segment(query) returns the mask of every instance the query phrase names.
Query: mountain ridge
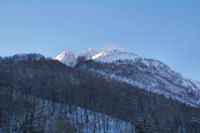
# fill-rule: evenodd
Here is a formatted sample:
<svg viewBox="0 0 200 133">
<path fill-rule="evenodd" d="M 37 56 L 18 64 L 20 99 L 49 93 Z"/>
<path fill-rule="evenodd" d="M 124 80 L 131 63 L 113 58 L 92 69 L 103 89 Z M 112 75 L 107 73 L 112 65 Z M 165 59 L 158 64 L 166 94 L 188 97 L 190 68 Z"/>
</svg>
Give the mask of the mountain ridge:
<svg viewBox="0 0 200 133">
<path fill-rule="evenodd" d="M 124 50 L 114 45 L 108 45 L 101 49 L 89 49 L 78 55 L 78 57 L 85 57 L 85 61 L 93 60 L 95 62 L 99 63 L 101 67 L 93 66 L 95 65 L 88 64 L 83 67 L 79 67 L 79 69 L 93 73 L 94 75 L 98 74 L 105 78 L 127 83 L 133 86 L 135 86 L 151 92 L 163 95 L 167 98 L 171 98 L 178 101 L 194 107 L 200 107 L 200 83 L 197 81 L 191 80 L 185 77 L 180 73 L 175 72 L 168 66 L 162 62 L 157 60 L 144 58 Z"/>
<path fill-rule="evenodd" d="M 59 116 L 67 113 L 68 115 L 73 117 L 70 112 L 75 106 L 75 119 L 71 121 L 67 116 L 63 118 L 69 125 L 69 127 L 77 126 L 79 131 L 85 127 L 76 120 L 79 108 L 79 107 L 84 108 L 86 112 L 90 109 L 92 114 L 95 112 L 102 113 L 113 117 L 120 126 L 119 120 L 125 121 L 131 124 L 137 133 L 145 132 L 152 133 L 164 133 L 168 132 L 177 133 L 198 133 L 200 130 L 200 108 L 190 106 L 172 99 L 168 99 L 162 95 L 157 94 L 129 84 L 115 80 L 104 78 L 106 77 L 89 71 L 90 67 L 95 69 L 95 72 L 101 70 L 108 74 L 116 72 L 113 74 L 130 77 L 128 76 L 140 74 L 145 75 L 142 71 L 138 71 L 139 66 L 144 66 L 140 61 L 132 64 L 126 64 L 129 62 L 120 61 L 112 63 L 100 63 L 93 60 L 87 60 L 83 62 L 77 62 L 76 67 L 69 67 L 59 61 L 48 58 L 40 58 L 38 61 L 37 55 L 27 55 L 28 60 L 19 60 L 15 63 L 16 57 L 5 58 L 0 61 L 0 86 L 1 84 L 0 99 L 0 131 L 7 132 L 11 129 L 16 130 L 16 124 L 18 132 L 24 131 L 28 132 L 34 129 L 34 130 L 39 131 L 46 130 L 45 126 L 54 112 L 54 108 L 55 106 L 50 103 L 59 104 L 60 108 Z M 95 121 L 102 118 L 106 123 L 106 120 L 98 115 L 94 115 Z M 43 115 L 39 116 L 41 119 L 38 121 L 38 112 L 40 114 L 43 112 L 45 113 L 46 118 L 44 119 Z M 39 124 L 39 128 L 35 128 L 33 124 L 37 121 L 43 124 Z M 86 121 L 82 121 L 87 128 L 88 119 L 86 114 Z M 36 97 L 43 100 L 39 102 L 35 101 L 33 97 Z M 133 68 L 132 65 L 135 65 L 134 74 L 128 68 Z M 66 105 L 69 105 L 69 113 L 66 111 Z M 45 101 L 48 100 L 48 104 L 44 109 Z M 64 131 L 67 129 L 58 127 L 59 130 Z M 37 106 L 41 107 L 41 110 L 36 111 Z M 50 114 L 46 114 L 46 109 L 50 111 Z M 96 131 L 103 128 L 99 127 L 98 129 L 92 128 Z M 30 97 L 34 102 L 29 101 Z M 121 72 L 119 68 L 123 68 Z M 16 113 L 19 111 L 21 112 L 20 114 Z M 127 131 L 131 133 L 135 131 Z M 120 63 L 127 63 L 124 65 Z M 95 124 L 94 127 L 98 127 Z"/>
</svg>

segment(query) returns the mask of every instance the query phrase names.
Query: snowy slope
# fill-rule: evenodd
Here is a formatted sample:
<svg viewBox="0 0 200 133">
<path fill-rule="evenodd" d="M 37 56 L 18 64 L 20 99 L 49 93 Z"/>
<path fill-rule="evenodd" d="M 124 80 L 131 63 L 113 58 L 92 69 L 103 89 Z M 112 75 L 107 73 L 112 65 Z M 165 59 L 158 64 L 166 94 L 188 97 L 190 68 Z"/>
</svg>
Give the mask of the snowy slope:
<svg viewBox="0 0 200 133">
<path fill-rule="evenodd" d="M 140 57 L 134 54 L 126 52 L 123 52 L 115 50 L 113 51 L 104 51 L 97 54 L 89 58 L 90 59 L 101 62 L 110 63 L 114 61 L 121 60 L 132 60 L 139 59 Z"/>
<path fill-rule="evenodd" d="M 82 52 L 79 56 L 83 56 L 87 58 L 87 59 L 99 53 L 100 51 L 101 50 L 90 48 L 89 49 Z"/>
<path fill-rule="evenodd" d="M 76 60 L 75 56 L 72 52 L 68 51 L 65 51 L 60 54 L 55 58 L 54 59 L 58 60 L 63 63 L 69 66 L 74 66 L 76 62 Z"/>
<path fill-rule="evenodd" d="M 91 48 L 82 52 L 79 56 L 84 56 L 88 60 L 92 60 L 102 65 L 100 67 L 96 67 L 93 65 L 86 64 L 89 66 L 80 68 L 85 70 L 83 71 L 88 71 L 94 74 L 98 74 L 108 79 L 116 80 L 118 81 L 127 83 L 133 86 L 136 86 L 140 88 L 154 93 L 163 95 L 167 98 L 170 98 L 189 105 L 191 106 L 200 107 L 200 82 L 189 79 L 185 77 L 181 74 L 177 73 L 172 70 L 165 64 L 157 60 L 143 58 L 135 54 L 129 52 L 118 47 L 114 45 L 108 45 L 100 49 L 95 49 Z M 69 66 L 74 66 L 76 62 L 75 55 L 71 52 L 65 51 L 55 58 Z"/>
<path fill-rule="evenodd" d="M 93 65 L 82 68 L 95 74 L 98 74 L 106 78 L 128 83 L 129 84 L 154 93 L 163 95 L 167 98 L 170 98 L 189 105 L 191 106 L 200 107 L 200 83 L 197 81 L 191 80 L 185 77 L 179 73 L 177 73 L 170 69 L 168 66 L 161 62 L 153 59 L 147 59 L 126 51 L 122 49 L 112 45 L 99 50 L 98 51 L 100 52 L 90 57 L 87 56 L 87 58 L 101 64 L 101 67 L 94 67 Z"/>
<path fill-rule="evenodd" d="M 64 127 L 61 126 L 65 123 L 63 122 L 68 122 L 72 125 L 77 129 L 76 133 L 90 133 L 94 132 L 101 133 L 119 133 L 130 132 L 135 133 L 135 126 L 129 123 L 119 119 L 97 112 L 86 109 L 76 106 L 72 106 L 65 104 L 58 103 L 32 96 L 26 96 L 27 100 L 31 103 L 37 103 L 36 108 L 34 114 L 31 115 L 31 112 L 25 113 L 21 115 L 14 115 L 10 118 L 10 122 L 4 128 L 6 129 L 4 129 L 0 127 L 0 133 L 8 133 L 6 132 L 15 133 L 19 133 L 23 132 L 23 128 L 22 128 L 25 121 L 31 119 L 32 117 L 32 124 L 34 129 L 39 132 L 39 131 L 43 130 L 44 133 L 52 133 L 61 132 L 56 130 L 58 130 L 62 127 L 64 132 Z M 15 95 L 13 96 L 16 101 L 20 96 L 20 93 L 14 93 Z"/>
<path fill-rule="evenodd" d="M 103 58 L 106 57 L 105 61 L 109 61 L 108 57 L 110 57 L 110 61 L 115 60 L 116 60 L 117 57 L 118 58 L 124 59 L 128 58 L 128 54 L 127 56 L 125 55 L 118 55 L 116 56 L 113 54 L 120 54 L 120 52 L 123 52 L 125 54 L 128 52 L 114 45 L 107 45 L 100 49 L 89 48 L 89 49 L 84 51 L 80 54 L 79 55 L 79 56 L 83 56 L 87 58 L 85 59 L 94 59 L 92 60 L 96 59 L 99 60 L 97 59 L 104 60 L 99 58 Z M 137 56 L 133 54 L 131 54 L 134 56 Z M 112 57 L 115 56 L 116 58 L 114 58 Z"/>
</svg>

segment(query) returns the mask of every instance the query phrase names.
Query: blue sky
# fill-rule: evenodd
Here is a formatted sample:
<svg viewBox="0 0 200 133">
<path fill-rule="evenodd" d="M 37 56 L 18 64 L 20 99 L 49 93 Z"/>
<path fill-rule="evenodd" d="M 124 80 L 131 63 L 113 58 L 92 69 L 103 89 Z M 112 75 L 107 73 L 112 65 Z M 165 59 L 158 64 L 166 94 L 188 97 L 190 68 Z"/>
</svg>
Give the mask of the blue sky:
<svg viewBox="0 0 200 133">
<path fill-rule="evenodd" d="M 200 0 L 168 0 L 167 2 L 164 0 L 119 0 L 115 1 L 109 0 L 97 1 L 93 0 L 81 1 L 75 0 L 77 1 L 53 0 L 49 1 L 45 0 L 33 0 L 29 1 L 18 0 L 18 2 L 12 0 L 8 1 L 4 0 L 0 0 L 0 56 L 6 56 L 13 55 L 17 53 L 40 53 L 49 57 L 54 57 L 64 50 L 69 50 L 74 52 L 77 54 L 88 48 L 100 48 L 108 44 L 115 44 L 122 48 L 144 57 L 157 59 L 167 64 L 174 70 L 181 73 L 190 78 L 200 80 Z"/>
</svg>

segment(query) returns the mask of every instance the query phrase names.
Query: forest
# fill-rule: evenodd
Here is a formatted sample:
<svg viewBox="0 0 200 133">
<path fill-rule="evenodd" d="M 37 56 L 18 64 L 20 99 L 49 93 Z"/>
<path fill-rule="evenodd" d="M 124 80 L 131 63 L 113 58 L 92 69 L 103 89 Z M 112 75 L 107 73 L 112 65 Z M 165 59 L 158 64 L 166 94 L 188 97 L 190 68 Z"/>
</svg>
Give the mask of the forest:
<svg viewBox="0 0 200 133">
<path fill-rule="evenodd" d="M 93 75 L 89 72 L 78 69 L 85 64 L 90 63 L 95 66 L 99 64 L 91 60 L 87 61 L 80 59 L 75 68 L 68 67 L 56 60 L 50 59 L 38 54 L 28 54 L 26 55 L 17 55 L 10 57 L 0 58 L 0 132 L 16 132 L 31 133 L 56 132 L 61 133 L 67 132 L 71 133 L 82 132 L 107 132 L 110 130 L 114 130 L 111 125 L 115 125 L 120 132 L 153 133 L 196 133 L 200 132 L 200 109 L 189 106 L 170 99 L 166 99 L 163 95 L 154 94 L 130 85 L 112 80 L 106 80 L 101 77 Z M 124 127 L 120 127 L 117 123 L 126 123 Z M 93 123 L 91 130 L 86 130 Z"/>
</svg>

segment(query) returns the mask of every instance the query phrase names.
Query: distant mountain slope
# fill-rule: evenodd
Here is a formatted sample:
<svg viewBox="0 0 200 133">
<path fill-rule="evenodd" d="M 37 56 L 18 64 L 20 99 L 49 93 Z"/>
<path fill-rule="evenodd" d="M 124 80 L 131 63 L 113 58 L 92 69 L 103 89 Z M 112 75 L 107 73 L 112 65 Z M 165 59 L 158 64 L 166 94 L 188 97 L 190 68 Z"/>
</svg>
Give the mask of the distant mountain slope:
<svg viewBox="0 0 200 133">
<path fill-rule="evenodd" d="M 88 71 L 94 74 L 94 75 L 98 74 L 107 79 L 112 79 L 118 81 L 127 83 L 133 86 L 135 86 L 154 93 L 163 95 L 167 98 L 170 98 L 194 107 L 200 107 L 200 82 L 188 79 L 183 76 L 179 73 L 177 73 L 172 70 L 165 64 L 159 61 L 152 59 L 147 59 L 126 51 L 114 45 L 108 45 L 101 49 L 89 49 L 80 54 L 79 57 L 83 57 L 85 61 L 92 60 L 98 63 L 98 65 L 90 63 L 80 65 L 80 63 L 77 65 L 79 69 L 84 71 Z"/>
</svg>

